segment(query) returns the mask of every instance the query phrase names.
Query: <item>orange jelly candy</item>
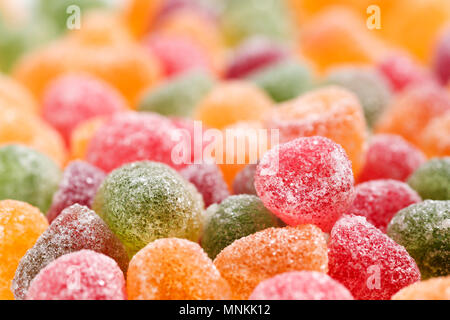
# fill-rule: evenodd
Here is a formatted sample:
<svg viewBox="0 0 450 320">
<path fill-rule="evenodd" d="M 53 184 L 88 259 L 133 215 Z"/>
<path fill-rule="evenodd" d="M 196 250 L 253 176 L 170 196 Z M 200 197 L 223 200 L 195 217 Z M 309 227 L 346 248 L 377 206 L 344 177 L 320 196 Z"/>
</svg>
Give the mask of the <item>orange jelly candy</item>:
<svg viewBox="0 0 450 320">
<path fill-rule="evenodd" d="M 393 296 L 391 300 L 450 300 L 450 275 L 445 277 L 441 277 L 433 278 L 423 281 L 417 282 L 402 289 Z"/>
<path fill-rule="evenodd" d="M 32 113 L 37 113 L 38 108 L 37 104 L 33 97 L 23 85 L 6 75 L 0 73 L 0 107 L 10 107 L 22 111 Z"/>
<path fill-rule="evenodd" d="M 77 159 L 85 159 L 89 143 L 97 130 L 106 120 L 102 117 L 96 117 L 87 120 L 79 124 L 73 131 L 71 135 L 70 144 L 70 159 L 74 160 Z"/>
<path fill-rule="evenodd" d="M 161 8 L 165 0 L 129 0 L 126 8 L 124 12 L 124 19 L 133 35 L 137 37 L 141 37 L 148 32 L 158 12 Z"/>
<path fill-rule="evenodd" d="M 447 112 L 446 114 L 431 121 L 425 129 L 421 138 L 420 146 L 423 151 L 430 157 L 435 157 L 450 156 L 450 112 Z"/>
</svg>

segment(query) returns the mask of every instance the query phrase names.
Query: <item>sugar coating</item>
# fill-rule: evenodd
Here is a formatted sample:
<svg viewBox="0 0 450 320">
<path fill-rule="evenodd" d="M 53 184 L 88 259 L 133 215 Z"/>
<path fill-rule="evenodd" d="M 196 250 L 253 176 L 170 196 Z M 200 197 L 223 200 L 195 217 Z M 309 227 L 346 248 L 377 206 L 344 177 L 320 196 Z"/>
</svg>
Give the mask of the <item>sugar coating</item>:
<svg viewBox="0 0 450 320">
<path fill-rule="evenodd" d="M 395 180 L 372 180 L 355 186 L 355 199 L 346 213 L 366 217 L 367 221 L 385 233 L 388 224 L 392 218 L 398 211 L 415 203 L 421 202 L 420 196 L 405 183 Z"/>
<path fill-rule="evenodd" d="M 195 186 L 202 196 L 205 207 L 207 207 L 214 203 L 219 203 L 229 196 L 229 192 L 228 187 L 218 166 L 214 163 L 209 163 L 205 162 L 200 164 L 192 164 L 179 171 L 180 175 Z"/>
<path fill-rule="evenodd" d="M 429 160 L 423 164 L 412 174 L 408 180 L 408 184 L 420 194 L 423 199 L 442 200 L 450 200 L 450 157 L 445 157 L 441 158 L 435 158 Z"/>
<path fill-rule="evenodd" d="M 308 137 L 296 139 L 290 142 L 279 145 L 264 154 L 257 167 L 255 175 L 255 187 L 259 196 L 266 207 L 289 225 L 312 223 L 317 225 L 326 232 L 330 230 L 336 220 L 348 209 L 354 198 L 354 181 L 350 162 L 343 148 L 325 137 Z"/>
<path fill-rule="evenodd" d="M 353 300 L 351 293 L 344 286 L 327 275 L 323 273 L 314 271 L 294 271 L 280 274 L 261 282 L 254 290 L 250 296 L 249 300 Z"/>
<path fill-rule="evenodd" d="M 365 217 L 346 215 L 336 222 L 332 230 L 328 246 L 329 270 L 329 275 L 349 289 L 355 299 L 364 300 L 386 300 L 402 288 L 420 280 L 421 275 L 415 261 L 404 248 L 368 222 Z"/>
<path fill-rule="evenodd" d="M 48 220 L 50 223 L 66 208 L 74 204 L 77 204 L 91 208 L 93 199 L 101 183 L 105 179 L 105 174 L 103 171 L 88 163 L 80 160 L 76 160 L 69 163 L 64 170 L 62 178 L 59 184 L 58 190 L 54 193 L 52 203 L 50 208 L 46 215 Z"/>
<path fill-rule="evenodd" d="M 93 207 L 122 242 L 131 256 L 151 242 L 159 238 L 175 237 L 184 238 L 194 241 L 198 241 L 202 227 L 202 218 L 203 202 L 201 196 L 192 184 L 183 179 L 177 172 L 164 164 L 147 161 L 142 161 L 125 165 L 115 170 L 108 175 L 100 187 L 94 200 Z"/>
<path fill-rule="evenodd" d="M 127 291 L 129 300 L 215 300 L 230 299 L 231 291 L 227 282 L 220 274 L 216 267 L 197 243 L 182 239 L 174 238 L 166 238 L 153 241 L 137 253 L 130 262 L 127 278 Z"/>
<path fill-rule="evenodd" d="M 428 157 L 442 157 L 450 154 L 450 111 L 441 117 L 439 117 L 431 121 L 424 130 L 422 138 L 420 144 L 421 149 L 426 153 Z"/>
<path fill-rule="evenodd" d="M 390 179 L 406 181 L 411 174 L 422 164 L 427 160 L 422 151 L 398 135 L 388 134 L 377 134 L 372 137 L 369 143 L 362 169 L 358 177 L 358 182 L 362 182 L 379 179 Z"/>
<path fill-rule="evenodd" d="M 423 279 L 440 276 L 445 276 L 450 274 L 450 201 L 441 201 L 425 200 L 427 201 L 412 205 L 398 212 L 388 225 L 387 234 L 395 241 L 406 248 L 410 254 L 415 260 L 420 269 Z"/>
<path fill-rule="evenodd" d="M 42 233 L 48 227 L 48 223 L 42 213 L 36 208 L 24 202 L 13 200 L 2 200 L 0 203 L 0 294 L 0 300 L 13 300 L 14 298 L 10 289 L 12 280 L 16 269 L 22 256 L 33 246 L 35 242 Z"/>
<path fill-rule="evenodd" d="M 177 143 L 171 139 L 173 131 L 176 129 L 170 121 L 162 116 L 152 113 L 148 113 L 127 112 L 125 113 L 118 113 L 105 122 L 95 133 L 90 142 L 87 151 L 86 160 L 92 164 L 107 172 L 119 167 L 124 164 L 131 162 L 143 160 L 149 160 L 161 162 L 181 168 L 184 164 L 175 165 L 171 158 L 171 152 Z"/>
<path fill-rule="evenodd" d="M 124 272 L 127 270 L 129 259 L 123 246 L 119 240 L 111 231 L 105 223 L 95 212 L 84 206 L 74 204 L 63 211 L 44 232 L 38 239 L 32 248 L 23 256 L 15 273 L 11 288 L 15 298 L 20 300 L 25 299 L 27 291 L 31 282 L 38 273 L 51 262 L 63 255 L 85 249 L 87 249 L 102 253 L 113 258 Z"/>
<path fill-rule="evenodd" d="M 235 195 L 227 198 L 218 205 L 212 206 L 208 208 L 206 220 L 201 242 L 202 247 L 208 254 L 213 259 L 226 247 L 236 240 L 267 228 L 282 226 L 283 224 L 277 217 L 264 207 L 263 203 L 257 196 L 251 195 Z"/>
<path fill-rule="evenodd" d="M 415 283 L 409 286 L 402 289 L 393 296 L 391 300 L 450 300 L 450 276 L 445 277 L 441 277 L 433 278 Z"/>
<path fill-rule="evenodd" d="M 242 169 L 242 170 L 238 172 L 233 181 L 232 190 L 233 188 L 233 194 L 248 194 L 257 195 L 256 190 L 254 184 L 254 176 L 256 171 L 257 165 L 255 164 L 249 164 Z"/>
<path fill-rule="evenodd" d="M 262 281 L 284 272 L 308 270 L 326 273 L 328 269 L 327 247 L 324 235 L 319 228 L 313 225 L 302 225 L 295 227 L 269 228 L 237 240 L 227 247 L 215 258 L 214 263 L 222 275 L 230 284 L 233 294 L 233 299 L 247 299 L 258 284 Z"/>
<path fill-rule="evenodd" d="M 57 189 L 59 181 L 61 177 L 61 171 L 57 164 L 47 156 L 26 146 L 14 144 L 0 147 L 0 199 L 13 199 L 23 201 L 39 208 L 43 212 L 47 212 L 52 200 L 53 194 Z"/>
<path fill-rule="evenodd" d="M 439 38 L 437 45 L 435 48 L 433 56 L 433 71 L 440 81 L 444 85 L 448 83 L 450 78 L 450 29 L 447 27 L 444 31 Z"/>
<path fill-rule="evenodd" d="M 115 261 L 106 255 L 89 250 L 81 250 L 76 252 L 63 255 L 52 262 L 40 271 L 36 277 L 32 280 L 26 296 L 26 300 L 126 300 L 125 280 L 123 273 Z"/>
<path fill-rule="evenodd" d="M 90 75 L 84 74 L 66 74 L 54 80 L 48 86 L 44 93 L 43 102 L 43 118 L 59 131 L 68 146 L 69 145 L 71 133 L 78 124 L 90 118 L 98 116 L 106 116 L 122 110 L 126 109 L 126 103 L 124 99 L 118 91 L 107 83 Z"/>
<path fill-rule="evenodd" d="M 184 117 L 191 116 L 193 110 L 201 100 L 212 88 L 214 84 L 213 78 L 206 72 L 197 70 L 182 74 L 169 80 L 155 88 L 152 88 L 144 95 L 139 104 L 138 111 L 150 111 L 165 115 L 170 115 Z"/>
</svg>

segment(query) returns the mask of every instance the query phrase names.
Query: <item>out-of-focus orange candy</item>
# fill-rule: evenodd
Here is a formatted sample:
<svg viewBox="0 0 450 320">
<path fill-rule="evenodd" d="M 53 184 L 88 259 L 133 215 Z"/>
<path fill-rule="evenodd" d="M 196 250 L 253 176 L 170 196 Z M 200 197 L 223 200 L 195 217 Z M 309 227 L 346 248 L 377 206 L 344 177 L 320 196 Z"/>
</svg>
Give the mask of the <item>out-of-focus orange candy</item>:
<svg viewBox="0 0 450 320">
<path fill-rule="evenodd" d="M 33 148 L 45 154 L 54 160 L 58 165 L 63 166 L 66 160 L 67 154 L 64 143 L 59 133 L 38 117 L 38 116 L 18 111 L 8 108 L 0 108 L 0 145 L 6 144 L 17 143 L 23 144 Z"/>
<path fill-rule="evenodd" d="M 12 280 L 20 260 L 27 250 L 31 248 L 35 242 L 48 226 L 47 218 L 36 208 L 24 202 L 13 200 L 2 200 L 0 203 L 0 287 L 0 300 L 13 300 L 14 298 L 10 289 Z"/>
<path fill-rule="evenodd" d="M 328 268 L 327 246 L 324 235 L 319 228 L 313 225 L 301 225 L 296 227 L 269 228 L 237 240 L 227 247 L 215 258 L 214 262 L 221 274 L 229 283 L 235 299 L 247 299 L 255 287 L 262 281 L 281 273 L 292 271 L 317 271 L 326 273 Z"/>
<path fill-rule="evenodd" d="M 228 283 L 222 278 L 219 272 L 202 248 L 196 243 L 184 239 L 172 238 L 155 240 L 139 251 L 131 260 L 127 275 L 127 288 L 128 298 L 132 300 L 212 300 L 230 299 L 231 293 Z"/>
<path fill-rule="evenodd" d="M 37 112 L 38 108 L 37 104 L 34 98 L 30 93 L 23 85 L 6 75 L 0 73 L 0 107 L 6 107 L 11 108 L 25 112 L 33 113 Z"/>
<path fill-rule="evenodd" d="M 129 0 L 124 12 L 124 19 L 133 35 L 137 37 L 141 37 L 147 33 L 151 27 L 157 14 L 161 8 L 165 0 Z"/>
<path fill-rule="evenodd" d="M 195 119 L 202 121 L 204 126 L 221 129 L 227 126 L 240 121 L 246 121 L 261 120 L 265 112 L 271 109 L 272 105 L 272 101 L 266 93 L 251 83 L 240 81 L 230 81 L 218 85 L 209 92 L 199 104 L 194 112 Z"/>
<path fill-rule="evenodd" d="M 105 119 L 102 117 L 95 117 L 87 120 L 78 125 L 74 130 L 71 135 L 70 146 L 70 160 L 81 159 L 85 159 L 86 154 L 89 143 L 97 130 L 104 123 Z"/>
<path fill-rule="evenodd" d="M 334 65 L 346 63 L 373 63 L 379 59 L 385 51 L 386 47 L 377 37 L 368 30 L 365 21 L 352 11 L 342 7 L 332 7 L 321 12 L 310 21 L 305 24 L 302 30 L 300 40 L 300 54 L 314 62 L 318 70 L 322 72 Z"/>
<path fill-rule="evenodd" d="M 450 111 L 441 117 L 438 117 L 430 122 L 425 129 L 422 136 L 420 145 L 422 150 L 426 153 L 428 157 L 437 157 L 450 156 Z"/>
<path fill-rule="evenodd" d="M 344 148 L 352 163 L 353 172 L 356 177 L 359 172 L 364 154 L 367 135 L 367 128 L 362 108 L 356 96 L 351 92 L 343 88 L 335 86 L 329 86 L 312 91 L 293 100 L 284 103 L 273 109 L 267 114 L 265 122 L 267 128 L 279 130 L 281 144 L 299 137 L 318 136 L 323 136 L 333 140 Z"/>
<path fill-rule="evenodd" d="M 445 277 L 441 277 L 433 278 L 423 281 L 417 282 L 402 289 L 392 297 L 392 300 L 450 300 L 450 275 Z"/>
</svg>

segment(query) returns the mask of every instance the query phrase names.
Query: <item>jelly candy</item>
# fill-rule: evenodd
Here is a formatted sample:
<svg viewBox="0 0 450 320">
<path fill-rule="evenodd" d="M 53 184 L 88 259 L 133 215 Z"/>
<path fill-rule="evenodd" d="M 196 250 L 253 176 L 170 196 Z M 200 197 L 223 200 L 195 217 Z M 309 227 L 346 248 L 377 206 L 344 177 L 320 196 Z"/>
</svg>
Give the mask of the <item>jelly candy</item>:
<svg viewBox="0 0 450 320">
<path fill-rule="evenodd" d="M 423 164 L 412 174 L 408 180 L 408 184 L 415 190 L 418 192 L 423 199 L 442 200 L 450 200 L 450 157 L 445 157 L 443 158 L 435 158 L 428 161 Z"/>
<path fill-rule="evenodd" d="M 36 113 L 38 109 L 38 106 L 34 98 L 23 85 L 16 81 L 12 78 L 4 74 L 0 73 L 0 107 L 11 107 L 15 109 L 30 113 Z"/>
<path fill-rule="evenodd" d="M 148 32 L 160 10 L 162 9 L 163 5 L 166 0 L 154 0 L 150 1 L 146 0 L 132 0 L 126 2 L 126 6 L 124 12 L 124 19 L 126 22 L 129 29 L 133 35 L 139 38 Z"/>
<path fill-rule="evenodd" d="M 70 159 L 85 159 L 89 143 L 96 132 L 103 124 L 105 122 L 105 118 L 101 117 L 96 117 L 85 121 L 79 124 L 72 132 L 70 140 Z"/>
<path fill-rule="evenodd" d="M 257 165 L 255 164 L 249 164 L 242 169 L 242 170 L 238 172 L 233 181 L 232 190 L 233 188 L 233 194 L 244 194 L 257 195 L 256 190 L 254 184 L 254 176 L 256 171 Z"/>
<path fill-rule="evenodd" d="M 402 289 L 393 296 L 391 300 L 450 300 L 450 293 L 448 288 L 450 287 L 450 276 L 442 277 L 434 278 L 418 282 L 411 285 Z"/>
<path fill-rule="evenodd" d="M 446 114 L 431 121 L 424 130 L 420 144 L 421 149 L 430 157 L 450 156 L 450 112 L 447 112 Z"/>
<path fill-rule="evenodd" d="M 437 76 L 441 83 L 447 84 L 450 78 L 450 29 L 446 29 L 443 33 L 440 38 L 434 54 L 433 61 L 433 66 L 434 72 Z"/>
</svg>

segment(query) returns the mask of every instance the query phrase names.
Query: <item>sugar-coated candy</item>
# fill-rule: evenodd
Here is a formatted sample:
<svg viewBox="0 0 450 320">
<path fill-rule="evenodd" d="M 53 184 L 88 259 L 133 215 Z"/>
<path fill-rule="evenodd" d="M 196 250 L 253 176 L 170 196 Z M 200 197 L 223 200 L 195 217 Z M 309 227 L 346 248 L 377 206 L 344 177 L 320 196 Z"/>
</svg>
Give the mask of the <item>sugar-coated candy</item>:
<svg viewBox="0 0 450 320">
<path fill-rule="evenodd" d="M 398 243 L 406 248 L 410 254 L 415 260 L 420 269 L 423 279 L 440 276 L 446 276 L 450 274 L 450 201 L 444 201 L 426 200 L 403 209 L 397 213 L 388 225 L 387 234 Z"/>
<path fill-rule="evenodd" d="M 254 176 L 256 171 L 257 165 L 255 164 L 247 164 L 242 170 L 238 172 L 233 181 L 232 190 L 233 188 L 233 194 L 246 194 L 257 195 L 257 193 L 254 184 Z"/>
<path fill-rule="evenodd" d="M 353 300 L 351 293 L 341 284 L 324 273 L 313 271 L 293 271 L 280 274 L 261 282 L 254 290 L 248 300 Z"/>
<path fill-rule="evenodd" d="M 27 202 L 37 207 L 43 212 L 47 212 L 52 200 L 53 194 L 57 189 L 61 174 L 60 169 L 55 162 L 43 154 L 25 146 L 13 144 L 0 147 L 0 199 L 13 199 Z"/>
<path fill-rule="evenodd" d="M 126 300 L 126 292 L 124 274 L 115 261 L 106 255 L 90 250 L 81 250 L 76 252 L 63 255 L 52 262 L 40 271 L 32 281 L 29 287 L 26 297 L 27 300 Z"/>
<path fill-rule="evenodd" d="M 292 59 L 291 59 L 275 63 L 252 73 L 249 79 L 261 88 L 264 89 L 275 102 L 282 102 L 292 99 L 313 88 L 313 80 L 310 68 L 306 65 Z"/>
<path fill-rule="evenodd" d="M 429 160 L 423 164 L 412 174 L 408 180 L 408 184 L 415 190 L 418 192 L 423 199 L 442 200 L 450 200 L 450 157 L 444 157 L 442 158 L 434 158 Z"/>
<path fill-rule="evenodd" d="M 20 260 L 27 250 L 31 248 L 42 233 L 49 226 L 43 214 L 36 208 L 24 202 L 13 200 L 2 200 L 0 203 L 0 252 L 0 300 L 11 300 L 14 298 L 10 288 L 15 272 Z"/>
<path fill-rule="evenodd" d="M 343 88 L 335 86 L 330 86 L 311 91 L 297 98 L 281 104 L 266 115 L 265 119 L 266 127 L 270 129 L 279 129 L 280 142 L 286 142 L 299 137 L 312 136 L 324 136 L 334 141 L 343 147 L 352 163 L 353 171 L 356 177 L 359 171 L 362 161 L 367 131 L 363 110 L 356 96 L 351 92 Z"/>
<path fill-rule="evenodd" d="M 433 278 L 415 283 L 409 286 L 402 289 L 393 296 L 391 300 L 450 300 L 450 276 L 445 277 L 441 277 Z"/>
<path fill-rule="evenodd" d="M 41 270 L 54 260 L 63 255 L 84 249 L 88 249 L 97 252 L 102 253 L 114 259 L 120 267 L 122 271 L 126 272 L 129 260 L 124 247 L 117 237 L 114 235 L 105 223 L 95 212 L 86 207 L 75 204 L 65 209 L 51 224 L 38 239 L 34 245 L 22 258 L 16 271 L 12 284 L 12 290 L 16 299 L 25 299 L 30 283 Z"/>
<path fill-rule="evenodd" d="M 236 240 L 267 228 L 282 226 L 282 223 L 268 210 L 264 206 L 262 202 L 257 196 L 251 195 L 235 195 L 227 198 L 218 205 L 210 206 L 207 210 L 204 228 L 201 241 L 202 246 L 209 256 L 213 259 L 226 247 Z"/>
<path fill-rule="evenodd" d="M 447 28 L 442 34 L 436 47 L 434 52 L 433 61 L 433 66 L 434 72 L 440 81 L 443 85 L 447 84 L 450 78 L 450 29 Z"/>
<path fill-rule="evenodd" d="M 420 142 L 420 146 L 423 151 L 430 157 L 435 157 L 450 156 L 450 112 L 447 112 L 446 114 L 431 121 L 427 126 L 424 131 Z"/>
<path fill-rule="evenodd" d="M 227 247 L 215 258 L 214 263 L 222 275 L 230 284 L 234 299 L 247 299 L 259 283 L 280 273 L 292 271 L 316 271 L 326 273 L 328 263 L 326 240 L 320 229 L 313 225 L 302 225 L 295 227 L 269 228 L 237 240 Z"/>
<path fill-rule="evenodd" d="M 62 135 L 67 144 L 69 144 L 71 133 L 76 126 L 83 121 L 93 117 L 110 115 L 126 108 L 126 103 L 124 99 L 117 90 L 105 82 L 92 76 L 85 74 L 68 74 L 58 78 L 51 82 L 44 93 L 43 104 L 43 117 L 49 123 Z"/>
<path fill-rule="evenodd" d="M 36 113 L 38 109 L 38 105 L 34 98 L 30 93 L 23 85 L 12 78 L 0 72 L 0 107 L 11 107 L 15 109 L 20 110 L 25 112 Z"/>
<path fill-rule="evenodd" d="M 420 196 L 411 188 L 406 183 L 395 180 L 387 179 L 385 180 L 374 180 L 359 184 L 355 188 L 355 199 L 346 213 L 366 217 L 367 221 L 385 233 L 388 224 L 395 214 L 400 210 L 412 204 L 421 202 Z"/>
<path fill-rule="evenodd" d="M 102 126 L 106 119 L 103 117 L 95 117 L 85 121 L 79 124 L 72 132 L 70 142 L 70 160 L 79 159 L 85 159 L 89 144 L 92 138 L 98 129 Z"/>
<path fill-rule="evenodd" d="M 192 164 L 179 171 L 180 175 L 195 186 L 202 196 L 205 208 L 214 203 L 219 203 L 229 196 L 229 190 L 227 185 L 224 180 L 221 172 L 217 165 L 213 163 L 203 163 L 199 164 Z"/>
<path fill-rule="evenodd" d="M 404 248 L 368 222 L 365 217 L 346 215 L 336 222 L 331 232 L 328 248 L 329 268 L 329 275 L 349 289 L 355 299 L 364 300 L 387 300 L 400 289 L 420 280 L 421 275 L 415 261 Z"/>
<path fill-rule="evenodd" d="M 186 238 L 193 241 L 198 241 L 202 227 L 202 216 L 203 202 L 195 187 L 184 179 L 175 171 L 164 164 L 146 161 L 127 164 L 113 171 L 105 178 L 94 199 L 93 208 L 104 220 L 111 229 L 125 245 L 130 256 L 134 254 L 150 242 L 159 238 L 172 237 Z"/>
<path fill-rule="evenodd" d="M 138 252 L 131 260 L 127 276 L 127 288 L 128 298 L 132 300 L 219 300 L 231 298 L 231 291 L 227 282 L 220 274 L 216 267 L 197 243 L 183 239 L 173 238 L 166 238 L 153 241 Z"/>
<path fill-rule="evenodd" d="M 191 116 L 194 108 L 201 100 L 212 88 L 214 84 L 213 78 L 204 71 L 191 71 L 177 76 L 158 86 L 150 89 L 148 93 L 144 94 L 138 107 L 139 111 L 148 111 L 155 112 L 160 114 L 184 117 Z"/>
<path fill-rule="evenodd" d="M 105 177 L 105 173 L 101 170 L 90 164 L 79 160 L 68 163 L 64 171 L 60 182 L 58 190 L 54 193 L 52 203 L 46 215 L 48 220 L 50 223 L 66 208 L 74 204 L 77 204 L 91 208 L 92 202 L 98 188 Z"/>
<path fill-rule="evenodd" d="M 351 163 L 342 147 L 325 137 L 308 137 L 297 139 L 277 146 L 268 151 L 259 162 L 255 175 L 255 186 L 257 193 L 266 207 L 286 223 L 290 225 L 296 225 L 310 223 L 317 225 L 326 232 L 330 231 L 335 221 L 348 209 L 354 198 L 354 180 L 351 168 Z"/>
<path fill-rule="evenodd" d="M 390 179 L 406 181 L 411 174 L 421 165 L 427 160 L 423 152 L 400 136 L 391 134 L 378 134 L 373 136 L 369 142 L 362 169 L 357 179 L 358 182 L 363 182 L 371 180 L 384 179 Z"/>
</svg>

